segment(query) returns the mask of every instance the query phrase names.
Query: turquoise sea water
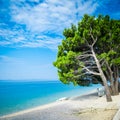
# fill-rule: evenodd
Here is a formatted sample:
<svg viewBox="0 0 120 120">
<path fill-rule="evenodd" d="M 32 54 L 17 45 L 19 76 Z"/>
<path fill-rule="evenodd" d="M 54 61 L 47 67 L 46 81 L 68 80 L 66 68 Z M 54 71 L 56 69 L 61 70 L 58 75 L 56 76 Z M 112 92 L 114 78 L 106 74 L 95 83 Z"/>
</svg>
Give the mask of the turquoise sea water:
<svg viewBox="0 0 120 120">
<path fill-rule="evenodd" d="M 100 86 L 101 85 L 92 85 L 89 87 L 84 87 L 69 85 L 65 85 L 62 83 L 58 81 L 6 81 L 0 80 L 0 116 L 12 113 L 26 109 L 32 108 L 37 106 L 53 102 L 59 99 L 60 98 L 64 97 L 68 97 L 77 96 L 85 93 Z"/>
</svg>

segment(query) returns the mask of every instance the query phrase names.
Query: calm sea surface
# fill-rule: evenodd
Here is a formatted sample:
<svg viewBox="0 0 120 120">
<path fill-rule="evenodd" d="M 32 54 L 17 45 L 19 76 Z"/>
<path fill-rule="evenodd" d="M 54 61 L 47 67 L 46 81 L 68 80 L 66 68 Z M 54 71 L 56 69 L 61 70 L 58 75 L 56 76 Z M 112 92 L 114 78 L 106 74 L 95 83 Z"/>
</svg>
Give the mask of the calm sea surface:
<svg viewBox="0 0 120 120">
<path fill-rule="evenodd" d="M 37 106 L 53 102 L 59 99 L 60 98 L 64 97 L 68 97 L 77 96 L 85 93 L 100 86 L 101 85 L 92 85 L 89 87 L 85 87 L 75 86 L 75 88 L 72 84 L 70 85 L 65 85 L 62 83 L 58 81 L 21 81 L 6 81 L 0 80 L 0 116 L 12 113 L 26 109 L 32 108 Z"/>
</svg>

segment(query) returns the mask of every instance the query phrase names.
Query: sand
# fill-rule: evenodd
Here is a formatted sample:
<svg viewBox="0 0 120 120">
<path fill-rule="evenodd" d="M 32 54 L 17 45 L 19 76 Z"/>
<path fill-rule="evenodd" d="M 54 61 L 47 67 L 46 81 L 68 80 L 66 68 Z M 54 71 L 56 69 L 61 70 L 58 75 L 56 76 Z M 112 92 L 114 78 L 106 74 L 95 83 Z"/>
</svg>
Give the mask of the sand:
<svg viewBox="0 0 120 120">
<path fill-rule="evenodd" d="M 112 97 L 113 101 L 114 102 L 106 102 L 106 100 L 105 96 L 101 97 L 98 97 L 96 90 L 94 90 L 87 94 L 68 99 L 68 100 L 57 101 L 53 103 L 49 104 L 26 110 L 15 113 L 8 115 L 0 117 L 0 120 L 112 120 L 113 118 L 120 106 L 120 100 L 119 102 L 120 95 Z"/>
</svg>

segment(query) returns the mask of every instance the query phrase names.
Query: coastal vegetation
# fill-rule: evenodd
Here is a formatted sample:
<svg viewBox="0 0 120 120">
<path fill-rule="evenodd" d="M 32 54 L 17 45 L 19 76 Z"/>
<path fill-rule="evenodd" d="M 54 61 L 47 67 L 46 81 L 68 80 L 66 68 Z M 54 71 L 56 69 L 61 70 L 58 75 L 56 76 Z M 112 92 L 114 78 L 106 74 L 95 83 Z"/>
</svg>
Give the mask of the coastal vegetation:
<svg viewBox="0 0 120 120">
<path fill-rule="evenodd" d="M 64 84 L 68 84 L 71 82 L 75 85 L 88 85 L 92 83 L 98 83 L 102 84 L 105 88 L 106 97 L 107 101 L 112 101 L 111 95 L 118 95 L 119 93 L 118 87 L 119 85 L 120 55 L 120 20 L 116 20 L 112 19 L 107 15 L 106 16 L 100 15 L 98 17 L 90 16 L 86 14 L 85 14 L 81 20 L 77 25 L 72 24 L 70 28 L 65 28 L 63 32 L 64 38 L 61 43 L 58 47 L 57 59 L 56 60 L 53 64 L 58 70 L 58 74 L 59 78 Z"/>
</svg>

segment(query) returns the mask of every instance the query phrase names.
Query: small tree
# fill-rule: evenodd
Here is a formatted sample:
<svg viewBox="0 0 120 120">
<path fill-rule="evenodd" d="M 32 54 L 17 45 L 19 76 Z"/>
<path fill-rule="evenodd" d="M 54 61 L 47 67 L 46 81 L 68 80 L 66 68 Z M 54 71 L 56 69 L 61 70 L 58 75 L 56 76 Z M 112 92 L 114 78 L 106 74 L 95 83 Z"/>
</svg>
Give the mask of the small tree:
<svg viewBox="0 0 120 120">
<path fill-rule="evenodd" d="M 62 40 L 62 44 L 58 46 L 58 52 L 57 59 L 54 63 L 54 66 L 58 68 L 58 72 L 59 78 L 62 82 L 66 84 L 67 83 L 74 82 L 72 83 L 82 85 L 82 83 L 85 83 L 89 81 L 85 78 L 92 78 L 97 77 L 104 86 L 105 88 L 107 101 L 112 101 L 111 95 L 109 89 L 109 87 L 107 83 L 106 75 L 103 68 L 103 65 L 106 69 L 105 64 L 106 66 L 108 62 L 106 58 L 106 55 L 102 54 L 105 52 L 109 52 L 108 51 L 105 47 L 105 51 L 100 49 L 103 43 L 103 38 L 104 36 L 106 39 L 107 33 L 105 32 L 103 37 L 102 29 L 101 24 L 101 23 L 106 25 L 107 24 L 105 20 L 102 19 L 106 17 L 100 17 L 100 16 L 97 18 L 91 16 L 85 15 L 84 15 L 83 19 L 78 23 L 78 27 L 77 27 L 74 25 L 71 26 L 71 28 L 65 29 L 63 33 L 66 39 Z M 109 58 L 111 58 L 110 56 L 109 54 Z"/>
</svg>

